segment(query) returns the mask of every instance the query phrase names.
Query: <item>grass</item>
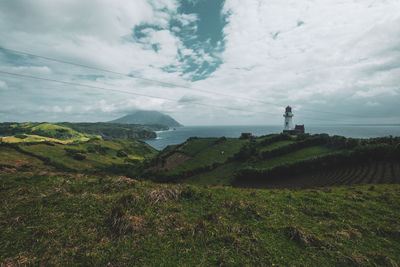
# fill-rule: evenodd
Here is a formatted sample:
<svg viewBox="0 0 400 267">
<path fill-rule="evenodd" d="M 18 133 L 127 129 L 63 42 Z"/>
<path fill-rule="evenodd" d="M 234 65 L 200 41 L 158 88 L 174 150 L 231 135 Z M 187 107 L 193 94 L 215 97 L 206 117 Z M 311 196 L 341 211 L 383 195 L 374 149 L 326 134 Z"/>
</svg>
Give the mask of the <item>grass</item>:
<svg viewBox="0 0 400 267">
<path fill-rule="evenodd" d="M 68 127 L 58 125 L 50 123 L 22 123 L 10 125 L 8 130 L 12 129 L 11 133 L 12 132 L 17 134 L 1 137 L 1 142 L 12 143 L 21 143 L 44 142 L 53 142 L 65 144 L 83 142 L 85 142 L 91 139 L 101 139 L 101 136 L 81 133 L 72 129 Z M 6 130 L 2 135 L 9 131 Z"/>
<path fill-rule="evenodd" d="M 187 171 L 206 166 L 211 166 L 215 163 L 222 163 L 226 162 L 229 157 L 231 157 L 238 152 L 243 145 L 248 141 L 244 140 L 234 139 L 227 139 L 226 141 L 219 143 L 215 143 L 216 139 L 211 143 L 209 139 L 204 142 L 198 142 L 198 140 L 194 140 L 195 144 L 188 146 L 196 149 L 190 153 L 193 157 L 168 173 L 170 174 L 179 173 L 183 171 Z M 189 154 L 186 151 L 185 154 Z M 194 153 L 195 150 L 197 153 Z M 186 146 L 186 150 L 188 149 Z"/>
<path fill-rule="evenodd" d="M 67 144 L 81 142 L 86 142 L 90 140 L 90 138 L 88 137 L 83 136 L 71 138 L 67 139 L 69 140 L 64 140 L 42 136 L 37 135 L 25 134 L 26 138 L 19 138 L 15 136 L 2 137 L 2 141 L 6 143 L 28 143 L 49 142 L 53 142 L 63 144 Z"/>
<path fill-rule="evenodd" d="M 231 162 L 218 167 L 208 172 L 201 173 L 197 175 L 191 177 L 187 179 L 185 179 L 185 183 L 191 184 L 202 185 L 231 185 L 234 180 L 234 176 L 235 172 L 242 168 L 245 165 L 235 162 Z"/>
<path fill-rule="evenodd" d="M 295 143 L 295 140 L 289 140 L 277 141 L 265 146 L 259 145 L 263 141 L 277 137 L 277 135 L 270 135 L 254 139 L 254 143 L 257 149 L 251 160 L 244 160 L 240 161 L 232 159 L 249 140 L 245 140 L 229 138 L 223 141 L 216 138 L 202 138 L 192 139 L 181 145 L 169 147 L 160 153 L 161 156 L 171 154 L 175 151 L 191 156 L 191 158 L 165 173 L 167 175 L 175 175 L 194 170 L 199 170 L 207 166 L 211 170 L 204 170 L 184 179 L 186 183 L 204 185 L 208 184 L 213 185 L 228 185 L 232 183 L 236 172 L 242 168 L 250 166 L 258 168 L 273 168 L 278 166 L 312 158 L 328 154 L 337 150 L 323 146 L 316 146 L 305 148 L 279 156 L 268 159 L 263 159 L 257 156 L 256 154 L 281 148 Z"/>
<path fill-rule="evenodd" d="M 21 168 L 25 170 L 33 170 L 37 171 L 44 170 L 52 170 L 53 168 L 45 165 L 42 161 L 38 159 L 24 154 L 19 152 L 12 148 L 8 147 L 0 147 L 0 166 L 6 167 L 10 169 L 20 170 Z"/>
<path fill-rule="evenodd" d="M 253 164 L 254 167 L 261 168 L 272 168 L 280 165 L 293 163 L 297 161 L 304 160 L 328 154 L 336 151 L 336 150 L 322 146 L 315 146 L 306 148 L 293 152 L 269 159 L 259 161 Z"/>
<path fill-rule="evenodd" d="M 178 151 L 192 157 L 174 170 L 178 172 L 219 164 L 209 171 L 188 177 L 183 181 L 190 184 L 157 184 L 147 181 L 142 181 L 98 171 L 107 166 L 118 170 L 124 166 L 142 166 L 141 162 L 155 156 L 157 152 L 145 143 L 135 140 L 94 140 L 73 144 L 48 143 L 0 145 L 0 265 L 96 265 L 190 266 L 194 265 L 207 266 L 223 265 L 239 266 L 396 266 L 400 261 L 400 185 L 370 185 L 314 188 L 306 190 L 233 188 L 225 185 L 232 184 L 235 172 L 250 165 L 260 168 L 270 168 L 340 151 L 324 146 L 311 146 L 263 161 L 258 155 L 260 144 L 259 139 L 251 140 L 206 138 L 189 140 L 186 144 L 172 147 L 161 153 L 165 156 Z M 382 176 L 384 181 L 390 181 L 388 172 L 395 174 L 399 165 L 383 163 L 376 168 L 371 168 L 372 176 Z M 263 148 L 272 150 L 288 145 L 293 141 L 279 141 Z M 360 174 L 358 168 L 345 171 L 344 178 Z M 62 172 L 60 166 L 69 167 L 69 172 Z M 50 159 L 41 161 L 38 157 Z"/>
<path fill-rule="evenodd" d="M 270 135 L 262 136 L 260 137 L 255 139 L 256 142 L 259 143 L 273 138 L 277 136 L 279 134 L 268 134 Z"/>
<path fill-rule="evenodd" d="M 30 165 L 35 166 L 44 165 L 44 163 L 36 158 L 47 158 L 51 161 L 46 163 L 51 169 L 53 165 L 59 166 L 79 172 L 92 172 L 101 170 L 114 164 L 128 164 L 132 166 L 138 165 L 145 159 L 153 157 L 157 151 L 145 143 L 137 140 L 132 139 L 120 140 L 117 139 L 112 141 L 92 140 L 84 143 L 72 144 L 64 144 L 54 143 L 50 145 L 46 143 L 24 144 L 18 144 L 19 149 L 35 156 L 29 156 L 19 152 L 12 148 L 4 146 L 0 146 L 0 162 L 10 162 L 10 158 L 19 158 L 22 154 L 25 161 Z M 78 160 L 68 150 L 84 155 L 84 159 Z M 123 151 L 127 156 L 118 156 L 118 151 Z M 128 163 L 127 159 L 134 160 Z"/>
<path fill-rule="evenodd" d="M 252 190 L 217 187 L 208 188 L 188 185 L 161 185 L 116 177 L 89 177 L 84 179 L 67 176 L 47 176 L 20 174 L 2 174 L 0 178 L 0 204 L 2 208 L 0 214 L 0 265 L 141 265 L 148 266 L 171 265 L 187 266 L 198 265 L 204 266 L 217 265 L 312 266 L 363 265 L 394 266 L 400 262 L 400 239 L 398 222 L 400 218 L 400 185 L 387 185 L 338 187 L 310 190 Z"/>
<path fill-rule="evenodd" d="M 266 151 L 270 151 L 295 143 L 295 141 L 289 140 L 283 140 L 285 141 L 281 141 L 275 142 L 267 146 L 261 148 L 260 151 L 261 153 Z"/>
<path fill-rule="evenodd" d="M 179 150 L 183 153 L 187 154 L 189 156 L 194 156 L 203 150 L 208 148 L 214 144 L 218 139 L 219 138 L 201 138 L 197 139 L 194 139 L 188 142 L 182 146 Z"/>
</svg>

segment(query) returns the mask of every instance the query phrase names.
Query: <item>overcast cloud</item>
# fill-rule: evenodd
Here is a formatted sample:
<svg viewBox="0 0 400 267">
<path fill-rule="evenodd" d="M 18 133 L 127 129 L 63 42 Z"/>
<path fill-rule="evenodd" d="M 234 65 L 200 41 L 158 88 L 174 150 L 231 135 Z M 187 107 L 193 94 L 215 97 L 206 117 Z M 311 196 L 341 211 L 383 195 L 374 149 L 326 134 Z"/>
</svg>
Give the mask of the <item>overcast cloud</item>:
<svg viewBox="0 0 400 267">
<path fill-rule="evenodd" d="M 44 56 L 126 74 L 130 77 L 63 64 L 0 49 L 0 71 L 84 84 L 102 88 L 129 92 L 131 94 L 12 76 L 0 73 L 0 121 L 106 121 L 126 114 L 135 109 L 158 110 L 169 114 L 185 125 L 224 124 L 281 124 L 284 106 L 293 105 L 296 123 L 399 123 L 400 79 L 400 0 L 345 0 L 296 1 L 282 0 L 195 0 L 191 1 L 165 0 L 84 0 L 13 0 L 0 2 L 0 46 Z M 134 77 L 140 77 L 162 81 L 162 84 Z M 160 98 L 150 98 L 142 95 L 156 96 Z"/>
</svg>

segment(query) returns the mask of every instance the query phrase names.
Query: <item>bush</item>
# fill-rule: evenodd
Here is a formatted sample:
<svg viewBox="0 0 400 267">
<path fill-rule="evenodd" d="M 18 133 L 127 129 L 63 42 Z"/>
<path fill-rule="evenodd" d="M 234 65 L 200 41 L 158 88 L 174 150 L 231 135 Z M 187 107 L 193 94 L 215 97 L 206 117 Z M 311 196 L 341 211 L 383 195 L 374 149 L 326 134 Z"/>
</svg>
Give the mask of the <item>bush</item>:
<svg viewBox="0 0 400 267">
<path fill-rule="evenodd" d="M 400 156 L 400 143 L 398 143 L 395 148 L 394 151 L 397 156 Z"/>
<path fill-rule="evenodd" d="M 224 142 L 228 140 L 227 139 L 225 136 L 223 136 L 221 137 L 215 141 L 215 144 L 219 144 Z"/>
<path fill-rule="evenodd" d="M 23 134 L 16 134 L 15 137 L 20 139 L 24 139 L 28 137 L 27 135 Z"/>
<path fill-rule="evenodd" d="M 105 155 L 109 149 L 110 148 L 104 147 L 103 146 L 96 144 L 92 144 L 94 145 L 90 145 L 87 149 L 88 152 L 91 153 L 98 153 L 102 155 Z"/>
<path fill-rule="evenodd" d="M 240 135 L 239 139 L 249 139 L 253 137 L 252 133 L 241 133 L 241 137 Z"/>
<path fill-rule="evenodd" d="M 76 160 L 82 160 L 86 159 L 86 154 L 85 156 L 86 151 L 82 150 L 73 149 L 69 148 L 65 148 L 66 154 Z"/>
<path fill-rule="evenodd" d="M 117 151 L 117 157 L 127 157 L 128 156 L 127 153 L 122 150 L 118 150 L 120 151 Z"/>
<path fill-rule="evenodd" d="M 82 160 L 86 159 L 86 155 L 79 153 L 77 153 L 73 155 L 73 158 L 76 160 Z"/>
</svg>

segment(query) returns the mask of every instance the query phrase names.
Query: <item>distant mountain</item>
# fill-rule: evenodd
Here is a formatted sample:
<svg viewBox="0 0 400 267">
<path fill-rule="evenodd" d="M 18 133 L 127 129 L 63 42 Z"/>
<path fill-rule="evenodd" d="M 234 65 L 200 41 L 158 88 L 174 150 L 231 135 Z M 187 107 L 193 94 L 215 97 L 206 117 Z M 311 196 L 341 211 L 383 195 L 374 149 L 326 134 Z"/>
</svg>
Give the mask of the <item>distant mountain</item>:
<svg viewBox="0 0 400 267">
<path fill-rule="evenodd" d="M 152 125 L 156 124 L 160 125 L 164 125 L 170 127 L 178 127 L 182 126 L 180 123 L 175 120 L 170 116 L 157 111 L 147 111 L 139 110 L 127 115 L 117 119 L 109 122 L 109 123 L 130 124 Z"/>
</svg>

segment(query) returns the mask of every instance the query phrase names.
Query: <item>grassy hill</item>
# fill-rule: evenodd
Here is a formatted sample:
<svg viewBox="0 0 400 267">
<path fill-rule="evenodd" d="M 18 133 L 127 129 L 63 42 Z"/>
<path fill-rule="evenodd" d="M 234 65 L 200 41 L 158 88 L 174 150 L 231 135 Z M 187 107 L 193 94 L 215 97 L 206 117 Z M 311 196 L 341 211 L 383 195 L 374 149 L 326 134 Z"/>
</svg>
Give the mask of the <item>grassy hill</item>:
<svg viewBox="0 0 400 267">
<path fill-rule="evenodd" d="M 190 138 L 183 144 L 171 146 L 159 152 L 143 142 L 133 139 L 104 140 L 97 138 L 82 139 L 81 133 L 45 124 L 25 124 L 17 127 L 46 133 L 48 139 L 30 142 L 28 138 L 14 132 L 11 138 L 24 139 L 0 143 L 0 265 L 137 265 L 152 266 L 165 265 L 200 266 L 221 265 L 237 266 L 250 265 L 277 266 L 395 266 L 400 262 L 400 161 L 400 138 L 348 139 L 336 136 L 316 135 L 290 136 L 277 134 L 248 139 L 223 138 Z M 164 184 L 154 183 L 148 180 L 168 182 Z"/>
<path fill-rule="evenodd" d="M 116 138 L 123 139 L 131 138 L 144 139 L 153 139 L 157 137 L 154 131 L 163 130 L 167 130 L 168 127 L 161 125 L 149 125 L 129 124 L 107 123 L 98 122 L 96 123 L 78 123 L 64 122 L 57 125 L 59 125 L 68 127 L 82 133 L 90 134 L 99 135 L 104 139 L 112 139 Z"/>
<path fill-rule="evenodd" d="M 151 162 L 147 172 L 143 176 L 159 181 L 177 181 L 196 184 L 278 187 L 291 187 L 295 186 L 311 187 L 329 184 L 333 185 L 366 183 L 372 180 L 378 183 L 385 182 L 400 183 L 400 172 L 398 159 L 400 155 L 400 138 L 351 139 L 338 136 L 329 136 L 324 134 L 314 135 L 291 136 L 280 134 L 274 134 L 255 138 L 240 139 L 214 138 L 191 138 L 181 145 L 167 147 Z M 338 170 L 347 170 L 337 177 L 332 177 L 328 174 Z M 346 177 L 347 173 L 353 173 L 353 177 Z M 370 167 L 366 170 L 366 164 Z"/>
<path fill-rule="evenodd" d="M 2 208 L 0 214 L 0 265 L 133 265 L 156 266 L 163 265 L 194 266 L 226 265 L 233 266 L 253 265 L 274 266 L 396 266 L 400 261 L 400 230 L 398 222 L 400 218 L 400 185 L 372 185 L 305 190 L 254 190 L 225 187 L 208 187 L 185 185 L 162 185 L 120 177 L 89 176 L 85 178 L 68 175 L 37 175 L 25 173 L 8 173 L 0 176 L 0 204 Z"/>
<path fill-rule="evenodd" d="M 161 125 L 146 125 L 130 124 L 100 123 L 74 123 L 66 122 L 54 124 L 55 123 L 36 123 L 28 122 L 26 123 L 0 123 L 0 133 L 1 141 L 10 143 L 21 142 L 25 142 L 29 143 L 34 142 L 42 142 L 46 141 L 62 143 L 84 142 L 93 139 L 127 139 L 131 138 L 142 139 L 151 139 L 156 138 L 155 130 L 169 129 Z"/>
<path fill-rule="evenodd" d="M 97 135 L 82 133 L 74 130 L 69 127 L 48 123 L 33 123 L 30 122 L 26 123 L 2 123 L 0 126 L 0 130 L 1 142 L 8 143 L 21 143 L 44 142 L 48 141 L 53 142 L 65 144 L 74 143 L 85 142 L 91 139 L 101 139 L 101 137 Z"/>
<path fill-rule="evenodd" d="M 90 140 L 85 142 L 70 144 L 64 144 L 57 142 L 19 143 L 6 143 L 0 144 L 0 171 L 2 166 L 9 169 L 14 169 L 17 171 L 28 169 L 33 171 L 42 170 L 56 170 L 65 172 L 88 173 L 114 173 L 135 175 L 137 169 L 140 169 L 143 161 L 156 155 L 157 151 L 145 143 L 134 139 L 116 139 L 107 141 L 101 140 Z M 21 159 L 23 162 L 23 167 L 21 170 Z M 12 159 L 20 159 L 19 161 Z"/>
</svg>

